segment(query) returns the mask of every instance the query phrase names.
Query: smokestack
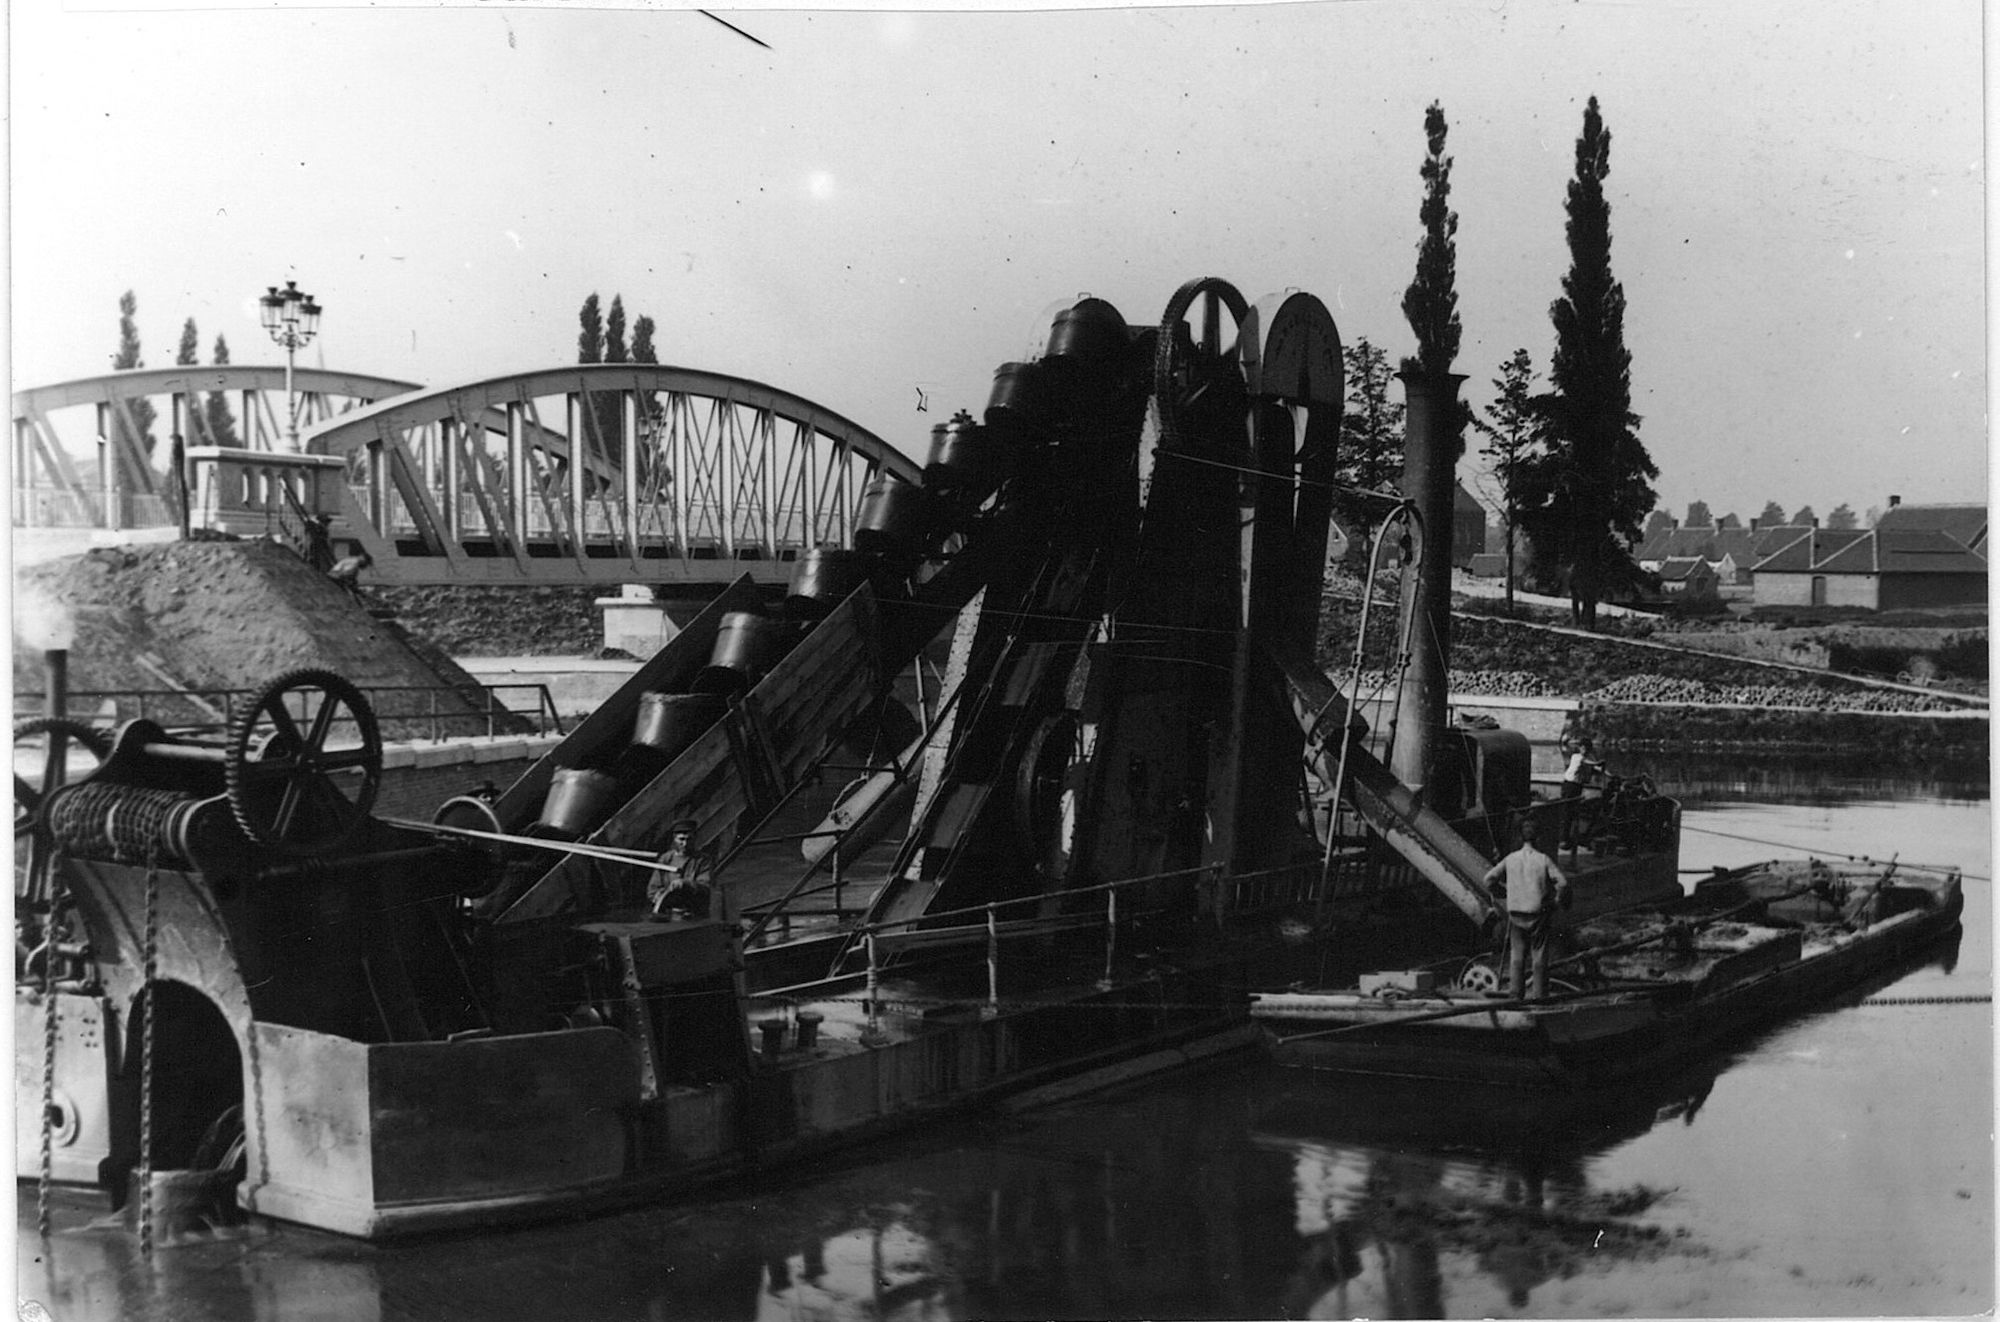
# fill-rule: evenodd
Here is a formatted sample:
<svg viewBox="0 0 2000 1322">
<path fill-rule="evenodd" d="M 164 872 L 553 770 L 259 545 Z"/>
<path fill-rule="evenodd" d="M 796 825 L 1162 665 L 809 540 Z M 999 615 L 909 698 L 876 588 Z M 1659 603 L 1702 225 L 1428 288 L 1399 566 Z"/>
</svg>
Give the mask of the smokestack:
<svg viewBox="0 0 2000 1322">
<path fill-rule="evenodd" d="M 1408 787 L 1421 789 L 1429 779 L 1445 734 L 1450 646 L 1450 582 L 1458 401 L 1463 375 L 1412 370 L 1399 373 L 1407 400 L 1404 494 L 1416 503 L 1423 524 L 1424 548 L 1415 581 L 1406 576 L 1401 596 L 1402 617 L 1410 623 L 1411 662 L 1398 708 L 1392 770 Z"/>
<path fill-rule="evenodd" d="M 1893 509 L 1901 504 L 1901 499 L 1900 494 L 1892 494 L 1888 496 L 1888 506 Z"/>
</svg>

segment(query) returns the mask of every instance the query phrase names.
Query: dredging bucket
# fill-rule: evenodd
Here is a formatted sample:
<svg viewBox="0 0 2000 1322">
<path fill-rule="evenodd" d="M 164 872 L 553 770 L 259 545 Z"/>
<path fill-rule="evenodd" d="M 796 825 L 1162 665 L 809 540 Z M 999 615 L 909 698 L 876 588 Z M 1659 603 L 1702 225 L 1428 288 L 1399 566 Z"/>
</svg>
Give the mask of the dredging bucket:
<svg viewBox="0 0 2000 1322">
<path fill-rule="evenodd" d="M 726 699 L 720 695 L 707 693 L 673 694 L 649 691 L 641 695 L 632 741 L 634 745 L 653 750 L 663 761 L 670 761 L 713 725 L 726 711 Z"/>
<path fill-rule="evenodd" d="M 600 771 L 558 768 L 553 773 L 538 825 L 579 837 L 587 833 L 609 812 L 615 798 L 617 781 L 611 776 Z"/>
</svg>

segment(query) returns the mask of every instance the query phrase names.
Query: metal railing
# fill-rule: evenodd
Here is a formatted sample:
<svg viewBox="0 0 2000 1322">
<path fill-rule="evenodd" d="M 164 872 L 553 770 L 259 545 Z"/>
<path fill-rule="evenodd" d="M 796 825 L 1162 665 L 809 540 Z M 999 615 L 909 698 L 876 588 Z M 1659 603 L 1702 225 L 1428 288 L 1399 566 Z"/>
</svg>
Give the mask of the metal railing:
<svg viewBox="0 0 2000 1322">
<path fill-rule="evenodd" d="M 357 686 L 373 708 L 379 725 L 397 739 L 427 738 L 433 744 L 456 738 L 526 733 L 519 725 L 531 722 L 534 735 L 567 733 L 546 683 L 504 682 L 468 686 L 428 685 Z M 175 734 L 195 735 L 227 732 L 262 690 L 226 688 L 69 690 L 67 701 L 70 719 L 111 728 L 133 719 L 152 719 Z M 45 714 L 45 694 L 29 691 L 13 695 L 16 719 Z M 508 705 L 499 693 L 524 689 L 530 696 L 532 711 Z M 475 687 L 484 699 L 475 705 L 468 698 Z M 114 709 L 109 718 L 101 712 L 107 701 Z M 340 715 L 335 724 L 351 723 L 351 716 Z"/>
</svg>

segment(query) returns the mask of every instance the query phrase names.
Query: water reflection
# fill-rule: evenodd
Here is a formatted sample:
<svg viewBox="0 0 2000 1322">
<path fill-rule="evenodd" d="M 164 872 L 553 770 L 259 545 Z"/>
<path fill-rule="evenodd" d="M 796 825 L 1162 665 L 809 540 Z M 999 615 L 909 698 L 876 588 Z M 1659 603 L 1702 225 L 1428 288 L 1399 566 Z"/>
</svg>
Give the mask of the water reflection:
<svg viewBox="0 0 2000 1322">
<path fill-rule="evenodd" d="M 1655 1202 L 1658 1190 L 1594 1188 L 1588 1172 L 1591 1157 L 1663 1123 L 1693 1124 L 1726 1061 L 1637 1090 L 1583 1097 L 1465 1087 L 1446 1094 L 1418 1081 L 1355 1081 L 1328 1074 L 1286 1084 L 1259 1119 L 1255 1142 L 1290 1156 L 1299 1254 L 1283 1297 L 1284 1316 L 1426 1318 L 1490 1314 L 1499 1300 L 1515 1312 L 1528 1309 L 1536 1288 L 1553 1279 L 1687 1249 L 1658 1226 L 1637 1219 Z M 1485 1291 L 1472 1300 L 1447 1297 L 1446 1264 L 1461 1287 L 1479 1277 Z"/>
<path fill-rule="evenodd" d="M 823 1239 L 810 1237 L 795 1255 L 773 1258 L 766 1264 L 767 1284 L 758 1301 L 757 1316 L 760 1322 L 849 1322 L 860 1319 L 878 1319 L 882 1322 L 927 1322 L 959 1316 L 953 1279 L 941 1268 L 937 1249 L 927 1237 L 900 1220 Z"/>
<path fill-rule="evenodd" d="M 1939 762 L 1908 766 L 1863 755 L 1802 757 L 1783 755 L 1615 752 L 1607 757 L 1611 772 L 1623 776 L 1646 775 L 1685 804 L 1772 803 L 1825 806 L 1877 799 L 1916 799 L 1949 803 L 1986 803 L 1990 797 L 1990 768 L 1986 762 Z"/>
<path fill-rule="evenodd" d="M 151 1265 L 85 1195 L 66 1195 L 47 1246 L 34 1233 L 34 1186 L 21 1186 L 18 1292 L 71 1319 L 358 1319 L 760 1322 L 764 1319 L 1251 1318 L 1357 1316 L 1969 1314 L 1991 1307 L 1990 1011 L 1982 1005 L 1912 1003 L 1990 992 L 1990 886 L 1969 886 L 1964 940 L 1934 948 L 1894 996 L 1906 1003 L 1803 1017 L 1650 1091 L 1560 1104 L 1256 1068 L 1225 1068 L 1028 1115 L 960 1122 L 679 1202 L 562 1225 L 378 1246 L 273 1224 L 162 1249 Z M 1978 808 L 1912 801 L 1848 804 L 1838 811 L 1728 808 L 1694 817 L 1746 836 L 1823 841 L 1834 851 L 1917 851 L 1990 873 L 1984 792 Z M 1733 861 L 1707 836 L 1698 863 Z M 1707 1251 L 1696 1272 L 1678 1255 Z M 1770 853 L 1743 843 L 1742 862 Z"/>
</svg>

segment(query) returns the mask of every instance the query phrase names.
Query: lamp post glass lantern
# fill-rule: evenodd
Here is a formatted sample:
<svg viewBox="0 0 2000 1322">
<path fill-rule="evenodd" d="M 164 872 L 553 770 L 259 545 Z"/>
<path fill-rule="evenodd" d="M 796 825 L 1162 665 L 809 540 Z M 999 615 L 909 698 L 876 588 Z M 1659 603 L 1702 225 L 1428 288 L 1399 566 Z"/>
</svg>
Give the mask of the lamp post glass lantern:
<svg viewBox="0 0 2000 1322">
<path fill-rule="evenodd" d="M 295 356 L 298 349 L 309 343 L 317 332 L 321 308 L 308 293 L 298 290 L 295 281 L 288 280 L 283 290 L 267 286 L 267 294 L 260 299 L 261 323 L 275 342 L 286 351 L 286 447 L 295 453 L 298 449 L 297 406 L 293 381 Z"/>
</svg>

